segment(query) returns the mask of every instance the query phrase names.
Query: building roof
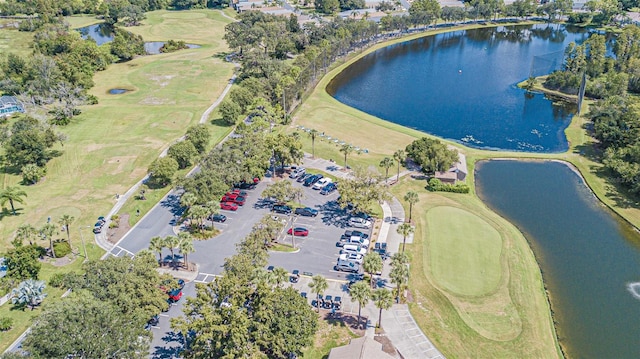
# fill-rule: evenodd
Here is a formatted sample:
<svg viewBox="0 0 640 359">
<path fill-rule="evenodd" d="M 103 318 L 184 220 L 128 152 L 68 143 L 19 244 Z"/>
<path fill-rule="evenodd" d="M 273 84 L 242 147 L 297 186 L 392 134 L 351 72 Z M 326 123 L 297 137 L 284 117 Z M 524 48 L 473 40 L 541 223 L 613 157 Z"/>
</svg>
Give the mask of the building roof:
<svg viewBox="0 0 640 359">
<path fill-rule="evenodd" d="M 20 101 L 16 98 L 12 96 L 0 96 L 0 116 L 6 116 L 16 112 L 20 112 L 25 113 L 24 108 Z"/>
<path fill-rule="evenodd" d="M 343 346 L 331 349 L 329 356 L 329 359 L 393 359 L 394 357 L 386 353 L 382 349 L 382 344 L 367 336 L 355 339 L 352 339 L 348 345 Z"/>
<path fill-rule="evenodd" d="M 19 101 L 13 96 L 1 96 L 0 99 L 0 107 L 11 106 L 17 105 L 21 105 Z"/>
</svg>

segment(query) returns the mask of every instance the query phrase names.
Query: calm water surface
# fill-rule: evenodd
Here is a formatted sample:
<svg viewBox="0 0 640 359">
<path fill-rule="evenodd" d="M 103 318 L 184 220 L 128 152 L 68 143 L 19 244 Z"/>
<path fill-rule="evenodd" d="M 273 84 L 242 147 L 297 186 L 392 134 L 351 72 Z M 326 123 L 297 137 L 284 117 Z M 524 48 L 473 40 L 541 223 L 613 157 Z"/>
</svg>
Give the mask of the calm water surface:
<svg viewBox="0 0 640 359">
<path fill-rule="evenodd" d="M 114 36 L 113 28 L 105 24 L 95 24 L 89 26 L 83 27 L 76 30 L 80 32 L 83 39 L 88 39 L 90 38 L 96 41 L 97 45 L 101 45 L 110 42 L 114 40 Z M 164 42 L 145 42 L 144 47 L 147 54 L 151 55 L 160 54 L 160 49 L 164 44 Z M 201 45 L 187 44 L 188 48 L 199 48 Z"/>
<path fill-rule="evenodd" d="M 588 31 L 572 32 L 556 25 L 502 27 L 452 32 L 422 38 L 390 46 L 371 53 L 346 69 L 331 82 L 328 88 L 329 93 L 341 102 L 386 120 L 480 148 L 494 148 L 523 151 L 546 152 L 564 151 L 569 147 L 563 131 L 570 122 L 573 109 L 555 105 L 541 94 L 529 96 L 515 85 L 528 77 L 533 66 L 536 75 L 546 74 L 561 65 L 563 48 L 571 41 L 582 42 L 588 38 Z"/>
<path fill-rule="evenodd" d="M 485 203 L 520 228 L 532 246 L 543 273 L 548 288 L 560 339 L 570 358 L 640 358 L 640 300 L 629 291 L 629 285 L 640 280 L 640 236 L 626 224 L 616 220 L 612 213 L 604 208 L 584 184 L 579 176 L 562 163 L 551 162 L 488 161 L 480 163 L 475 170 L 478 194 Z"/>
</svg>

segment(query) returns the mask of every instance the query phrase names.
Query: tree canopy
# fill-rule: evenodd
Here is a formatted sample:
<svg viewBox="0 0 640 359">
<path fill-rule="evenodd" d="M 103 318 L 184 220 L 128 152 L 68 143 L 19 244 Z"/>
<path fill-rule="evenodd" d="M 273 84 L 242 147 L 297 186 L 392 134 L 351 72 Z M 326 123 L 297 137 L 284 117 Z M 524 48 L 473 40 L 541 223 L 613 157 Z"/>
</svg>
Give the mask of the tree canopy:
<svg viewBox="0 0 640 359">
<path fill-rule="evenodd" d="M 433 173 L 437 171 L 447 171 L 454 163 L 458 161 L 458 152 L 454 149 L 449 149 L 447 145 L 439 140 L 425 137 L 414 141 L 406 147 L 405 151 L 406 151 L 408 157 L 412 158 L 414 162 L 421 166 L 423 171 L 427 173 Z"/>
</svg>

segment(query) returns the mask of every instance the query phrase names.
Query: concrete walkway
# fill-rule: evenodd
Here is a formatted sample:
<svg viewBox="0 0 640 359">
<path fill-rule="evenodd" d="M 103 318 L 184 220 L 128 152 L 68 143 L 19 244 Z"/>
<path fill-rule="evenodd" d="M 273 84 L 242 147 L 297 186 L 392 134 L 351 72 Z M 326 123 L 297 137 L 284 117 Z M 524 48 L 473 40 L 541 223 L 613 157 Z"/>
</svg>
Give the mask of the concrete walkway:
<svg viewBox="0 0 640 359">
<path fill-rule="evenodd" d="M 420 329 L 410 313 L 407 304 L 395 304 L 388 310 L 384 310 L 382 314 L 382 326 L 386 335 L 404 359 L 445 358 L 424 333 Z M 401 250 L 403 238 L 397 231 L 397 226 L 404 222 L 405 216 L 404 208 L 394 196 L 389 202 L 385 202 L 381 205 L 384 217 L 380 227 L 377 242 L 387 244 L 387 252 L 396 253 Z M 302 166 L 327 172 L 340 178 L 347 178 L 351 176 L 351 171 L 344 171 L 342 167 L 333 162 L 318 158 L 312 158 L 310 154 L 305 154 Z M 371 301 L 367 306 L 362 308 L 362 315 L 368 317 L 367 327 L 365 335 L 373 338 L 375 334 L 375 326 L 378 320 L 379 310 Z M 325 294 L 334 295 L 348 295 L 341 284 L 334 292 L 329 291 Z M 389 278 L 390 266 L 386 260 L 382 273 L 382 278 Z M 312 293 L 306 285 L 305 281 L 301 281 L 298 289 Z M 344 307 L 348 312 L 357 314 L 357 305 L 354 313 L 352 305 Z M 385 287 L 393 290 L 394 286 L 390 282 L 383 281 Z M 401 177 L 414 172 L 413 170 L 406 170 L 401 172 Z M 412 243 L 413 236 L 407 237 L 407 243 Z M 389 178 L 395 181 L 396 176 Z"/>
</svg>

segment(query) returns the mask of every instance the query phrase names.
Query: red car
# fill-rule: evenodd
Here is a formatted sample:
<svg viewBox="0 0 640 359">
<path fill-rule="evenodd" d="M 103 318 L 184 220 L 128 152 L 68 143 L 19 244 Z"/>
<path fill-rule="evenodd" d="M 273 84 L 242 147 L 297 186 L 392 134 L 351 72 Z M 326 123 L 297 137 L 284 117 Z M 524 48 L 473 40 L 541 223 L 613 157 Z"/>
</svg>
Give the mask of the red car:
<svg viewBox="0 0 640 359">
<path fill-rule="evenodd" d="M 247 191 L 241 190 L 239 188 L 235 188 L 228 192 L 227 191 L 227 195 L 231 194 L 235 194 L 239 196 L 246 197 L 247 197 L 248 193 Z"/>
<path fill-rule="evenodd" d="M 237 196 L 232 202 L 240 206 L 242 206 L 244 205 L 246 200 L 245 197 L 241 196 Z"/>
<path fill-rule="evenodd" d="M 236 197 L 240 196 L 239 193 L 227 192 L 223 197 L 223 201 L 225 197 L 226 198 L 229 199 L 226 201 L 233 201 Z"/>
<path fill-rule="evenodd" d="M 232 202 L 221 202 L 220 204 L 220 208 L 224 210 L 236 211 L 238 209 L 238 205 Z"/>
<path fill-rule="evenodd" d="M 298 227 L 294 228 L 290 228 L 287 233 L 290 235 L 292 234 L 293 231 L 294 236 L 308 236 L 309 232 L 306 228 L 301 227 Z"/>
</svg>

